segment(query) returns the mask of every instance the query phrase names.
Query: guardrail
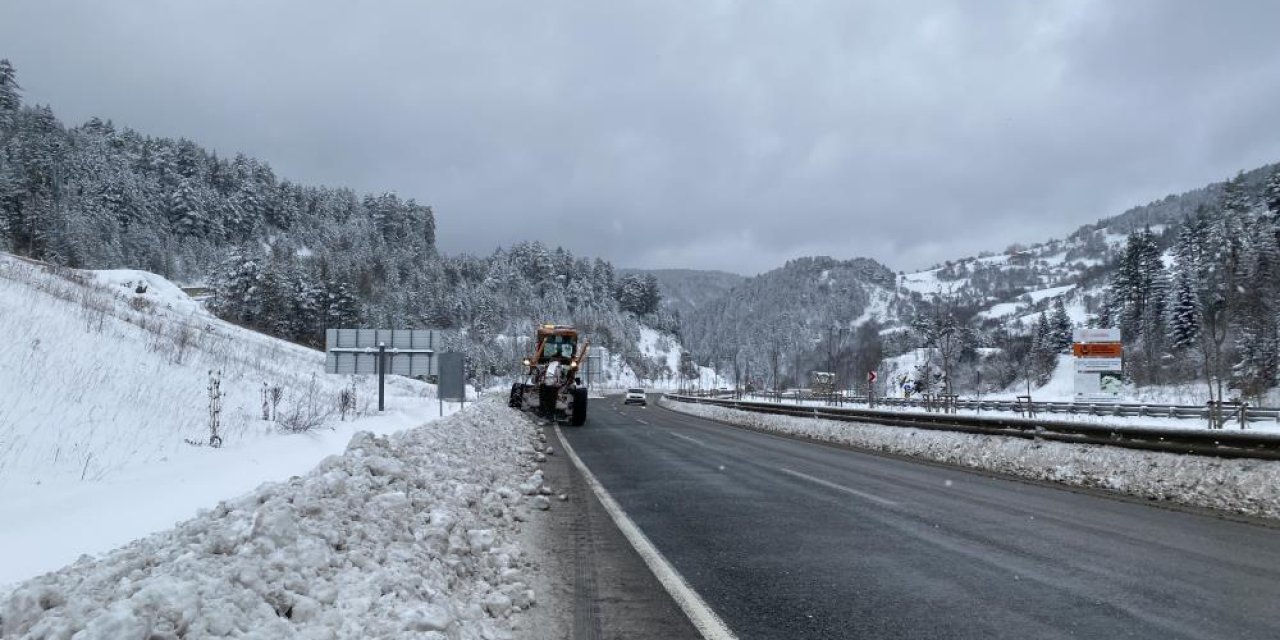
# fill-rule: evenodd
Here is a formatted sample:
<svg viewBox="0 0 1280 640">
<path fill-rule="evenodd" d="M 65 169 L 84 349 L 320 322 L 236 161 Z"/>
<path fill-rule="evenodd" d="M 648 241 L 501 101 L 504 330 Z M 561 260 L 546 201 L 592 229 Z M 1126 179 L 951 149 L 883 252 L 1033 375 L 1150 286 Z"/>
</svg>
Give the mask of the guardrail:
<svg viewBox="0 0 1280 640">
<path fill-rule="evenodd" d="M 1127 448 L 1232 458 L 1248 458 L 1280 460 L 1280 433 L 1182 429 L 1140 426 L 1121 426 L 1079 422 L 1054 421 L 1008 416 L 978 416 L 943 413 L 924 413 L 830 407 L 821 407 L 673 394 L 664 394 L 665 398 L 678 402 L 706 404 L 762 413 L 926 429 L 1123 447 Z"/>
<path fill-rule="evenodd" d="M 747 396 L 777 403 L 789 402 L 821 401 L 830 406 L 866 405 L 870 410 L 877 406 L 918 408 L 941 413 L 952 413 L 959 410 L 982 412 L 987 411 L 1017 413 L 1026 417 L 1034 417 L 1039 414 L 1054 414 L 1129 417 L 1153 417 L 1209 421 L 1210 406 L 1156 404 L 1152 403 L 1087 403 L 1005 400 L 981 400 L 940 397 L 922 398 L 876 398 L 872 403 L 867 396 L 844 396 L 794 392 L 790 393 L 754 393 Z M 1249 423 L 1269 422 L 1280 423 L 1280 408 L 1251 406 L 1246 403 L 1222 403 L 1221 411 L 1229 423 L 1245 429 Z M 733 392 L 705 391 L 685 395 L 699 397 L 743 397 Z"/>
</svg>

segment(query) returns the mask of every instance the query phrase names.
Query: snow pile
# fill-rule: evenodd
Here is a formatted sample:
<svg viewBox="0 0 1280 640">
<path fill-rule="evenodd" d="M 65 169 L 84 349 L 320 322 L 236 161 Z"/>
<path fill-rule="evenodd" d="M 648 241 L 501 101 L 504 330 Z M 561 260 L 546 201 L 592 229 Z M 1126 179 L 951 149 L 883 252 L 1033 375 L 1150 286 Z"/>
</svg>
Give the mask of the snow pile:
<svg viewBox="0 0 1280 640">
<path fill-rule="evenodd" d="M 756 429 L 918 458 L 948 464 L 1075 486 L 1095 488 L 1140 497 L 1269 518 L 1280 518 L 1280 461 L 1235 460 L 1098 446 L 948 432 L 756 413 L 716 406 L 664 401 L 663 406 L 682 412 Z"/>
<path fill-rule="evenodd" d="M 83 271 L 96 282 L 109 288 L 120 287 L 119 292 L 129 298 L 142 298 L 164 307 L 188 313 L 196 313 L 203 310 L 200 304 L 191 299 L 180 287 L 159 275 L 144 271 L 127 269 Z"/>
<path fill-rule="evenodd" d="M 343 455 L 331 456 L 306 475 L 281 483 L 267 483 L 245 497 L 227 501 L 170 530 L 141 539 L 98 560 L 88 559 L 22 584 L 0 604 L 0 635 L 45 638 L 169 638 L 186 637 L 307 638 L 406 637 L 463 639 L 512 637 L 518 621 L 512 616 L 534 605 L 535 598 L 525 579 L 529 561 L 516 545 L 516 533 L 535 500 L 524 497 L 541 489 L 540 472 L 532 472 L 534 428 L 520 414 L 490 400 L 435 424 L 384 437 L 362 432 L 353 437 Z"/>
</svg>

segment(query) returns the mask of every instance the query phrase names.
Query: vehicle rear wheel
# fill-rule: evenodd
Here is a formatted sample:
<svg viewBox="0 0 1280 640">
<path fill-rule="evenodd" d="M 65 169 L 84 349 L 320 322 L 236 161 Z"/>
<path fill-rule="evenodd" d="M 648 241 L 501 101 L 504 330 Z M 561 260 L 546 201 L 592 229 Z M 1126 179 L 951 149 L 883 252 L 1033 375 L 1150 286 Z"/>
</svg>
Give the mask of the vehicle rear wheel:
<svg viewBox="0 0 1280 640">
<path fill-rule="evenodd" d="M 570 426 L 581 426 L 585 424 L 587 413 L 587 406 L 588 402 L 587 393 L 587 389 L 584 388 L 572 389 L 573 399 L 571 410 Z"/>
</svg>

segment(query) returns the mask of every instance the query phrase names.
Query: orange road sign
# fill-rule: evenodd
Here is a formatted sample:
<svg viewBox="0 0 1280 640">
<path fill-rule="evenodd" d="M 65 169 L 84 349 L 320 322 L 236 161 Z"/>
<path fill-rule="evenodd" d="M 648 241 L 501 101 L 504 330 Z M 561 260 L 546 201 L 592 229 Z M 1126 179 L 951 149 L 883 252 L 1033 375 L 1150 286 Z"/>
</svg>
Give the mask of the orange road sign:
<svg viewBox="0 0 1280 640">
<path fill-rule="evenodd" d="M 1076 357 L 1095 358 L 1118 358 L 1122 357 L 1123 349 L 1122 344 L 1117 342 L 1110 343 L 1073 343 L 1073 353 Z"/>
</svg>

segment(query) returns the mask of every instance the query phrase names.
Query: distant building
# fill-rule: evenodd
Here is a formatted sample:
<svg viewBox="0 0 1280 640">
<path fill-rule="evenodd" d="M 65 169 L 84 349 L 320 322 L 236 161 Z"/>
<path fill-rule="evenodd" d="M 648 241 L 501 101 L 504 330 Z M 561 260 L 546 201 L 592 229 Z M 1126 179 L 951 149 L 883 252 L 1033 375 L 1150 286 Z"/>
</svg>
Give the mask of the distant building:
<svg viewBox="0 0 1280 640">
<path fill-rule="evenodd" d="M 1034 258 L 1033 254 L 1029 249 L 1008 254 L 1008 262 L 1010 265 L 1023 266 L 1029 266 Z"/>
</svg>

